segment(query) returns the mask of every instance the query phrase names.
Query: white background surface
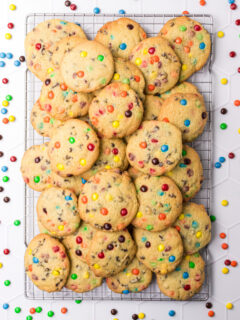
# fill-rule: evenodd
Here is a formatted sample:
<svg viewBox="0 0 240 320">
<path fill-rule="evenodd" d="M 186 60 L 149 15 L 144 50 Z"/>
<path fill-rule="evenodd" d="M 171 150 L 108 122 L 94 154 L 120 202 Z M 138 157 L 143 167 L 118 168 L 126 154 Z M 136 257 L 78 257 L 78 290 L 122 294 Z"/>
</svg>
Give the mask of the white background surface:
<svg viewBox="0 0 240 320">
<path fill-rule="evenodd" d="M 205 302 L 141 302 L 82 302 L 79 306 L 73 301 L 52 302 L 32 301 L 24 299 L 23 257 L 25 249 L 23 235 L 24 231 L 23 224 L 23 184 L 19 170 L 20 162 L 24 147 L 24 64 L 18 68 L 13 65 L 13 61 L 25 52 L 23 48 L 26 14 L 36 12 L 72 12 L 64 6 L 64 0 L 17 0 L 13 2 L 6 0 L 1 0 L 0 15 L 0 52 L 12 52 L 15 59 L 5 60 L 6 66 L 0 69 L 0 79 L 6 76 L 9 80 L 9 85 L 3 85 L 0 81 L 0 101 L 4 100 L 6 94 L 10 94 L 14 97 L 10 103 L 8 115 L 15 115 L 16 121 L 6 125 L 2 124 L 0 114 L 0 134 L 4 136 L 0 143 L 0 150 L 4 152 L 4 157 L 0 158 L 0 168 L 4 165 L 10 167 L 6 174 L 0 172 L 0 178 L 7 174 L 11 180 L 7 183 L 1 183 L 5 190 L 0 196 L 0 262 L 4 264 L 0 272 L 0 320 L 26 319 L 30 307 L 36 307 L 40 305 L 43 309 L 43 313 L 33 315 L 33 319 L 43 320 L 48 319 L 47 312 L 52 309 L 56 315 L 52 319 L 81 320 L 109 320 L 115 317 L 120 320 L 131 319 L 131 314 L 142 312 L 146 314 L 146 320 L 160 320 L 170 319 L 167 312 L 171 309 L 176 311 L 175 319 L 209 319 L 207 314 L 209 310 L 205 308 Z M 99 7 L 102 13 L 118 13 L 118 9 L 123 9 L 128 13 L 180 13 L 184 10 L 194 13 L 208 13 L 213 15 L 215 23 L 215 31 L 223 30 L 225 35 L 222 39 L 214 35 L 215 59 L 213 68 L 214 82 L 214 161 L 217 161 L 219 156 L 225 156 L 226 160 L 221 169 L 215 169 L 213 164 L 214 181 L 213 192 L 213 209 L 211 213 L 217 217 L 216 221 L 213 225 L 213 238 L 210 248 L 210 262 L 209 267 L 211 287 L 211 295 L 209 299 L 213 304 L 216 319 L 240 320 L 240 267 L 230 268 L 229 274 L 225 275 L 221 272 L 226 258 L 234 259 L 240 262 L 240 250 L 239 245 L 240 235 L 240 135 L 237 131 L 240 127 L 240 107 L 235 107 L 233 101 L 240 98 L 240 75 L 236 72 L 240 64 L 240 26 L 235 26 L 235 20 L 240 17 L 240 0 L 235 0 L 239 8 L 234 11 L 230 10 L 228 0 L 207 0 L 207 5 L 203 7 L 199 5 L 199 0 L 123 0 L 119 1 L 109 0 L 88 1 L 76 0 L 77 12 L 92 13 L 94 7 Z M 225 121 L 228 125 L 227 130 L 220 130 L 218 125 Z M 14 3 L 18 6 L 16 11 L 9 11 L 9 3 Z M 14 37 L 10 40 L 5 40 L 4 36 L 6 32 L 10 32 Z M 227 310 L 225 306 L 227 302 L 232 302 L 234 306 L 233 310 Z M 224 87 L 219 80 L 225 76 L 228 80 L 228 84 Z M 230 161 L 227 156 L 229 152 L 235 152 L 236 158 Z M 230 245 L 228 250 L 221 249 L 221 242 L 226 242 Z M 13 22 L 16 27 L 12 30 L 7 29 L 7 22 Z M 224 241 L 218 237 L 220 232 L 226 232 L 227 237 Z M 223 106 L 228 109 L 227 115 L 221 115 L 220 110 Z M 21 314 L 16 314 L 13 309 L 19 305 L 22 309 Z M 117 316 L 112 316 L 109 311 L 115 307 L 118 311 Z M 17 156 L 18 160 L 15 164 L 8 160 L 13 155 Z M 230 204 L 226 207 L 220 206 L 223 199 L 228 200 Z M 235 58 L 230 58 L 228 53 L 233 50 L 238 54 Z M 2 201 L 4 196 L 9 196 L 12 200 L 7 204 Z M 60 312 L 61 307 L 68 307 L 68 313 L 64 315 Z M 9 248 L 11 252 L 9 256 L 3 255 L 4 248 Z M 2 303 L 9 303 L 10 308 L 4 311 L 2 307 Z M 17 227 L 12 224 L 17 219 L 21 220 L 21 226 Z M 2 283 L 6 280 L 11 280 L 11 285 L 7 287 Z"/>
</svg>

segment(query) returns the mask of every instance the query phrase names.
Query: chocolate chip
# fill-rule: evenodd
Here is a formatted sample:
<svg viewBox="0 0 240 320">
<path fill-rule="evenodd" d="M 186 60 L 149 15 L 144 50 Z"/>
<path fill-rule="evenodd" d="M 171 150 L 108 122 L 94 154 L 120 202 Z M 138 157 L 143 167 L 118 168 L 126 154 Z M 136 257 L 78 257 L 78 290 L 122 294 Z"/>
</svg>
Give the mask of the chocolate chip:
<svg viewBox="0 0 240 320">
<path fill-rule="evenodd" d="M 127 110 L 125 113 L 126 118 L 127 117 L 131 117 L 132 115 L 132 111 L 131 110 Z"/>
<path fill-rule="evenodd" d="M 3 192 L 4 190 L 4 189 L 1 185 L 0 187 L 0 192 Z"/>
<path fill-rule="evenodd" d="M 226 108 L 222 108 L 221 110 L 221 114 L 226 114 L 228 112 Z"/>
<path fill-rule="evenodd" d="M 4 197 L 3 201 L 7 203 L 10 201 L 10 198 L 6 196 L 7 197 Z"/>
<path fill-rule="evenodd" d="M 40 157 L 37 157 L 34 159 L 35 163 L 39 163 L 41 161 Z"/>
<path fill-rule="evenodd" d="M 138 319 L 138 315 L 137 314 L 133 314 L 132 317 L 133 320 L 137 320 Z"/>
<path fill-rule="evenodd" d="M 191 164 L 191 160 L 188 158 L 184 158 L 184 164 L 187 165 Z"/>
<path fill-rule="evenodd" d="M 0 157 L 3 157 L 4 154 L 1 150 L 0 153 Z"/>
<path fill-rule="evenodd" d="M 43 211 L 46 215 L 47 213 L 47 209 L 45 208 L 43 208 Z"/>
<path fill-rule="evenodd" d="M 135 155 L 131 153 L 129 153 L 128 156 L 131 161 L 134 161 L 135 157 Z"/>
<path fill-rule="evenodd" d="M 112 228 L 111 224 L 107 223 L 105 223 L 103 227 L 104 227 L 105 230 L 110 230 Z"/>
<path fill-rule="evenodd" d="M 77 256 L 82 256 L 82 254 L 81 250 L 76 250 L 75 253 Z"/>
<path fill-rule="evenodd" d="M 46 79 L 45 81 L 45 85 L 49 86 L 48 85 L 52 82 L 51 81 L 50 79 Z"/>
<path fill-rule="evenodd" d="M 143 185 L 140 187 L 140 190 L 143 192 L 147 192 L 148 188 L 147 186 Z"/>
<path fill-rule="evenodd" d="M 70 1 L 65 1 L 65 6 L 68 7 L 72 4 L 71 3 Z"/>
<path fill-rule="evenodd" d="M 207 306 L 205 307 L 209 309 L 212 308 L 212 303 L 211 302 L 207 302 L 205 306 Z"/>
<path fill-rule="evenodd" d="M 151 244 L 148 240 L 145 244 L 145 245 L 146 248 L 150 248 L 151 246 Z"/>
<path fill-rule="evenodd" d="M 107 249 L 109 250 L 113 250 L 114 246 L 112 244 L 108 244 Z"/>
<path fill-rule="evenodd" d="M 116 315 L 117 314 L 117 310 L 116 309 L 112 309 L 111 312 L 112 315 Z"/>
<path fill-rule="evenodd" d="M 119 242 L 121 243 L 125 242 L 125 237 L 122 235 L 120 235 L 118 239 Z"/>
<path fill-rule="evenodd" d="M 153 165 L 158 165 L 159 163 L 159 162 L 158 158 L 153 158 L 152 161 Z"/>
<path fill-rule="evenodd" d="M 127 27 L 130 31 L 131 30 L 135 27 L 131 24 L 128 24 Z"/>
<path fill-rule="evenodd" d="M 207 117 L 207 113 L 205 112 L 203 112 L 202 115 L 202 119 L 205 119 Z"/>
<path fill-rule="evenodd" d="M 20 56 L 19 59 L 20 62 L 25 62 L 25 57 L 24 56 Z"/>
</svg>

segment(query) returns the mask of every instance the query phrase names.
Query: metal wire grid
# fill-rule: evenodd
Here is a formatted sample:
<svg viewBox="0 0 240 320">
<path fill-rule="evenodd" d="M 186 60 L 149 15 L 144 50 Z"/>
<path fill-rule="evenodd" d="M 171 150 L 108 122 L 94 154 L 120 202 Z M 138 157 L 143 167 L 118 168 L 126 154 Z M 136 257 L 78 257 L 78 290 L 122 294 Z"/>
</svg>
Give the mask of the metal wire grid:
<svg viewBox="0 0 240 320">
<path fill-rule="evenodd" d="M 139 23 L 147 33 L 148 37 L 157 35 L 163 25 L 170 19 L 181 15 L 173 14 L 131 14 L 127 15 L 107 14 L 94 15 L 92 14 L 65 14 L 37 13 L 26 16 L 26 34 L 39 23 L 48 19 L 58 18 L 80 24 L 89 39 L 93 39 L 101 26 L 107 22 L 125 16 L 133 19 Z M 213 57 L 213 51 L 211 57 L 205 66 L 188 80 L 197 86 L 204 98 L 209 117 L 204 133 L 195 141 L 191 145 L 198 151 L 203 165 L 204 173 L 204 181 L 200 191 L 192 201 L 203 204 L 209 213 L 211 209 L 211 165 L 212 143 L 212 85 L 211 68 Z M 74 299 L 97 300 L 123 300 L 146 301 L 167 301 L 171 300 L 160 292 L 155 280 L 153 280 L 150 286 L 142 292 L 138 293 L 132 293 L 125 295 L 115 293 L 109 290 L 105 282 L 99 287 L 89 292 L 79 294 L 64 288 L 61 292 L 47 293 L 38 289 L 29 279 L 25 274 L 25 294 L 26 298 L 36 300 L 70 300 Z M 42 84 L 32 73 L 27 70 L 26 75 L 25 143 L 25 150 L 35 144 L 40 144 L 50 140 L 37 134 L 31 125 L 30 120 L 31 108 L 39 96 Z M 25 245 L 27 245 L 34 236 L 39 233 L 35 209 L 39 193 L 25 186 Z M 193 14 L 188 16 L 200 22 L 209 32 L 212 36 L 213 30 L 213 19 L 211 15 L 201 14 Z M 203 301 L 208 299 L 209 295 L 209 285 L 208 272 L 206 267 L 206 277 L 205 282 L 200 293 L 196 294 L 191 300 L 196 301 Z M 207 247 L 201 252 L 204 259 L 207 263 L 208 254 Z"/>
</svg>

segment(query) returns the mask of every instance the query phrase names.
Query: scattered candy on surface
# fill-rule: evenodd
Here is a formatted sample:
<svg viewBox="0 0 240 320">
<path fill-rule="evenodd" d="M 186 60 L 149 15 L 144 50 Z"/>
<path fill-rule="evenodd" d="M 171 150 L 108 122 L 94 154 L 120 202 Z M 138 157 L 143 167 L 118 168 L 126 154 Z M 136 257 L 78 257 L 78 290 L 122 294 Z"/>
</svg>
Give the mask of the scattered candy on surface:
<svg viewBox="0 0 240 320">
<path fill-rule="evenodd" d="M 221 168 L 221 166 L 222 166 L 220 162 L 216 162 L 214 166 L 216 167 L 214 168 Z"/>
<path fill-rule="evenodd" d="M 222 31 L 218 31 L 217 36 L 220 38 L 224 37 L 224 32 Z"/>
<path fill-rule="evenodd" d="M 145 318 L 145 314 L 143 313 L 139 313 L 138 316 L 139 319 L 144 319 Z"/>
<path fill-rule="evenodd" d="M 16 5 L 14 4 L 10 4 L 9 7 L 9 9 L 13 11 L 16 10 Z"/>
<path fill-rule="evenodd" d="M 228 82 L 229 81 L 225 78 L 222 78 L 221 80 L 221 84 L 226 85 Z"/>
<path fill-rule="evenodd" d="M 233 309 L 233 304 L 229 302 L 229 303 L 226 304 L 226 308 L 230 310 Z"/>
<path fill-rule="evenodd" d="M 222 206 L 228 206 L 229 202 L 226 200 L 222 200 L 221 203 Z"/>
<path fill-rule="evenodd" d="M 224 249 L 225 250 L 229 248 L 227 247 L 229 247 L 227 243 L 223 243 L 221 246 L 223 250 Z"/>
<path fill-rule="evenodd" d="M 93 13 L 95 14 L 99 14 L 100 12 L 100 8 L 96 7 L 93 9 Z"/>
<path fill-rule="evenodd" d="M 220 129 L 224 130 L 227 129 L 227 124 L 225 123 L 221 123 L 220 125 Z"/>
<path fill-rule="evenodd" d="M 208 313 L 209 318 L 210 317 L 213 317 L 215 315 L 214 311 L 210 310 Z"/>
<path fill-rule="evenodd" d="M 222 268 L 222 273 L 224 274 L 228 274 L 229 273 L 229 269 L 227 267 L 223 267 L 225 268 Z"/>
<path fill-rule="evenodd" d="M 169 314 L 170 317 L 176 316 L 174 315 L 176 314 L 174 310 L 170 310 L 168 314 Z"/>
<path fill-rule="evenodd" d="M 226 234 L 225 233 L 221 233 L 219 234 L 220 238 L 225 239 L 226 238 Z"/>
</svg>

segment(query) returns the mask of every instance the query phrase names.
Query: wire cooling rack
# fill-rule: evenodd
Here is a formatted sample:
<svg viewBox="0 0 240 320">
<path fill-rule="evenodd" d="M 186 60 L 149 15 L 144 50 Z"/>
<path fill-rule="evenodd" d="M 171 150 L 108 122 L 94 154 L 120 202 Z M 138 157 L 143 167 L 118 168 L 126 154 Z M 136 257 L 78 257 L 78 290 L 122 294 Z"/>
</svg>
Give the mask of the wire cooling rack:
<svg viewBox="0 0 240 320">
<path fill-rule="evenodd" d="M 89 14 L 67 14 L 37 13 L 26 16 L 26 33 L 30 31 L 39 23 L 45 20 L 55 18 L 67 20 L 81 25 L 89 39 L 93 39 L 101 26 L 107 22 L 125 16 L 133 19 L 139 23 L 147 33 L 148 37 L 157 35 L 163 25 L 170 19 L 179 16 L 175 14 L 133 14 L 126 15 L 104 14 L 97 15 Z M 208 63 L 188 80 L 197 86 L 199 90 L 204 97 L 207 110 L 209 114 L 209 118 L 204 132 L 192 145 L 198 152 L 201 158 L 204 170 L 204 180 L 201 191 L 197 194 L 193 201 L 204 204 L 209 214 L 211 210 L 211 170 L 212 136 L 212 116 L 211 112 L 212 100 L 212 87 L 211 66 L 213 58 L 213 51 Z M 148 301 L 165 301 L 172 300 L 160 293 L 155 278 L 149 287 L 142 292 L 138 293 L 132 293 L 125 295 L 115 293 L 109 290 L 105 282 L 99 287 L 89 292 L 79 294 L 64 288 L 61 292 L 47 293 L 38 289 L 29 279 L 25 273 L 25 296 L 30 299 L 37 300 L 69 300 L 74 299 L 97 300 L 125 300 Z M 40 93 L 42 83 L 32 73 L 26 70 L 26 101 L 25 150 L 35 144 L 40 144 L 49 140 L 37 134 L 31 125 L 30 120 L 31 110 Z M 25 245 L 27 246 L 30 241 L 39 231 L 37 223 L 37 216 L 35 210 L 39 193 L 25 186 Z M 201 14 L 193 14 L 188 16 L 200 22 L 209 32 L 212 36 L 213 28 L 213 19 L 211 15 Z M 191 300 L 198 301 L 203 301 L 208 299 L 209 295 L 209 285 L 207 269 L 205 282 L 200 293 L 196 294 Z M 207 249 L 203 249 L 201 253 L 206 263 L 208 254 Z"/>
</svg>

